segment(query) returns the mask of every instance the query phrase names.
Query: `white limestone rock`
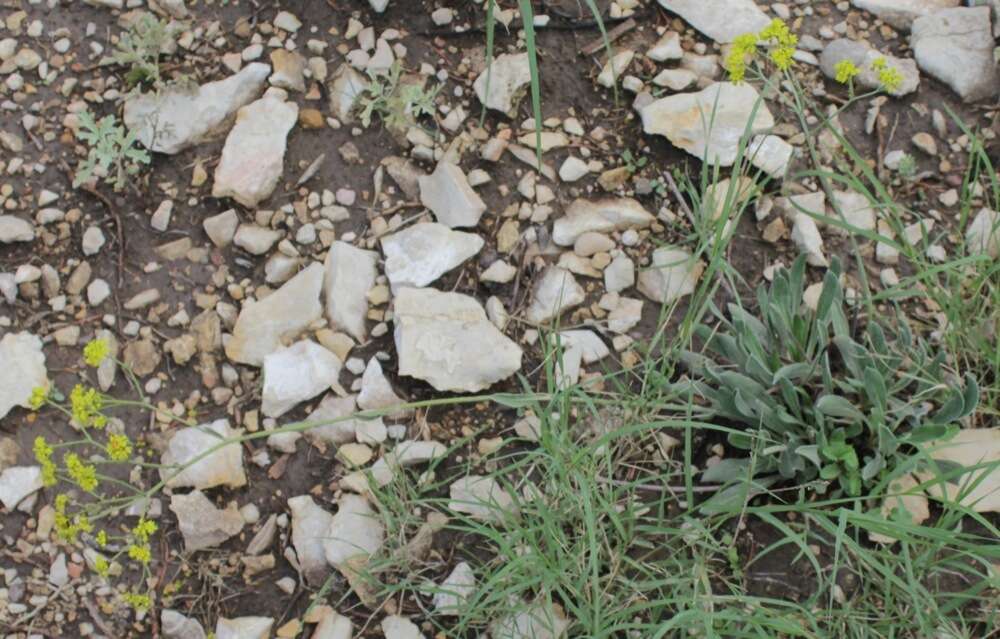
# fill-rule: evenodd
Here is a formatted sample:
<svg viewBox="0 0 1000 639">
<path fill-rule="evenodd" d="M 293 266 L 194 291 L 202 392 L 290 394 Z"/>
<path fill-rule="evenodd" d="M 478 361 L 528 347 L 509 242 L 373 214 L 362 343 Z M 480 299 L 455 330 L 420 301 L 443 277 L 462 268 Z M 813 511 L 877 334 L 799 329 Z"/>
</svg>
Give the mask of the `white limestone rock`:
<svg viewBox="0 0 1000 639">
<path fill-rule="evenodd" d="M 660 247 L 653 252 L 650 267 L 640 270 L 637 289 L 650 300 L 664 304 L 670 304 L 694 292 L 704 268 L 702 261 L 696 261 L 690 253 L 682 249 L 669 247 Z"/>
<path fill-rule="evenodd" d="M 476 226 L 487 206 L 469 184 L 466 176 L 460 167 L 445 161 L 438 163 L 434 172 L 428 176 L 421 176 L 419 180 L 421 203 L 433 212 L 437 221 L 451 228 Z"/>
<path fill-rule="evenodd" d="M 966 102 L 995 99 L 1000 89 L 1000 84 L 994 50 L 995 45 L 991 28 L 989 6 L 948 8 L 916 19 L 913 23 L 910 43 L 917 63 L 922 70 L 948 85 Z"/>
<path fill-rule="evenodd" d="M 347 63 L 343 63 L 334 74 L 330 90 L 330 109 L 334 116 L 343 124 L 351 124 L 354 120 L 354 111 L 358 101 L 370 85 L 370 81 Z"/>
<path fill-rule="evenodd" d="M 754 0 L 715 0 L 708 2 L 701 0 L 658 0 L 661 6 L 680 17 L 697 30 L 720 44 L 731 43 L 738 36 L 749 32 L 756 33 L 768 25 L 771 20 L 758 7 Z"/>
<path fill-rule="evenodd" d="M 807 262 L 811 265 L 819 267 L 829 266 L 823 251 L 823 239 L 813 218 L 805 213 L 799 212 L 793 215 L 793 226 L 791 234 L 791 239 L 800 252 L 807 256 Z"/>
<path fill-rule="evenodd" d="M 385 258 L 385 273 L 395 291 L 404 286 L 423 287 L 434 282 L 445 273 L 458 266 L 481 250 L 486 242 L 479 235 L 452 230 L 443 224 L 435 223 L 421 223 L 382 238 L 381 243 Z"/>
<path fill-rule="evenodd" d="M 160 618 L 160 626 L 165 639 L 206 639 L 206 634 L 200 622 L 193 618 L 188 617 L 175 610 L 169 609 L 163 609 Z"/>
<path fill-rule="evenodd" d="M 524 96 L 526 88 L 530 83 L 530 75 L 529 58 L 527 52 L 517 54 L 502 54 L 495 59 L 488 70 L 484 70 L 477 78 L 473 86 L 477 96 L 482 104 L 491 109 L 497 110 L 511 117 L 515 116 L 519 101 Z"/>
<path fill-rule="evenodd" d="M 962 0 L 851 0 L 852 4 L 859 9 L 865 10 L 880 18 L 897 29 L 908 30 L 916 18 L 934 13 L 940 10 L 958 6 Z"/>
<path fill-rule="evenodd" d="M 261 301 L 246 300 L 236 322 L 231 338 L 225 343 L 225 351 L 230 360 L 260 367 L 266 356 L 281 347 L 283 340 L 293 339 L 322 315 L 320 296 L 325 276 L 325 270 L 322 264 L 313 263 Z"/>
<path fill-rule="evenodd" d="M 5 469 L 0 475 L 0 502 L 8 511 L 12 511 L 25 499 L 43 487 L 41 466 L 15 466 Z"/>
<path fill-rule="evenodd" d="M 215 172 L 212 196 L 218 198 L 231 197 L 248 208 L 254 208 L 274 191 L 282 175 L 288 134 L 298 119 L 298 105 L 285 100 L 272 89 L 260 99 L 239 109 L 235 124 L 227 137 L 220 161 Z"/>
<path fill-rule="evenodd" d="M 189 553 L 217 546 L 241 532 L 245 522 L 235 502 L 231 502 L 225 510 L 218 509 L 199 489 L 187 494 L 174 493 L 171 497 L 170 510 L 177 516 L 179 528 L 184 540 L 185 552 Z"/>
<path fill-rule="evenodd" d="M 324 549 L 324 540 L 334 517 L 321 507 L 308 495 L 301 495 L 288 499 L 288 505 L 292 518 L 292 540 L 301 573 L 307 582 L 314 585 L 322 584 L 330 572 Z"/>
<path fill-rule="evenodd" d="M 452 483 L 449 489 L 450 500 L 447 507 L 454 512 L 467 514 L 472 518 L 482 521 L 499 523 L 509 516 L 516 516 L 519 510 L 514 500 L 495 480 L 487 476 L 469 475 L 459 479 Z"/>
<path fill-rule="evenodd" d="M 397 615 L 388 615 L 381 621 L 381 628 L 385 639 L 425 639 L 425 636 L 420 631 L 419 627 L 407 618 Z"/>
<path fill-rule="evenodd" d="M 536 282 L 533 291 L 532 300 L 526 312 L 526 317 L 529 322 L 540 324 L 560 316 L 563 312 L 580 304 L 585 300 L 585 292 L 569 271 L 558 266 L 550 266 L 545 269 Z"/>
<path fill-rule="evenodd" d="M 124 102 L 123 119 L 128 129 L 136 133 L 138 141 L 151 151 L 173 155 L 210 138 L 221 130 L 235 112 L 258 96 L 264 87 L 271 70 L 267 64 L 251 63 L 234 75 L 219 81 L 207 83 L 192 90 L 183 85 L 171 85 L 159 92 L 138 95 Z"/>
<path fill-rule="evenodd" d="M 476 579 L 473 570 L 469 564 L 463 561 L 458 563 L 451 572 L 439 586 L 433 597 L 433 603 L 436 614 L 444 616 L 459 616 L 463 607 L 476 590 Z"/>
<path fill-rule="evenodd" d="M 331 521 L 323 541 L 325 556 L 328 563 L 342 571 L 346 568 L 350 570 L 356 561 L 365 562 L 380 549 L 384 541 L 385 531 L 378 514 L 373 510 L 366 498 L 352 494 L 343 494 L 338 501 L 338 510 Z"/>
<path fill-rule="evenodd" d="M 0 215 L 0 244 L 6 244 L 18 242 L 32 242 L 35 238 L 34 226 L 29 222 L 20 218 L 10 215 Z"/>
<path fill-rule="evenodd" d="M 377 275 L 377 254 L 338 240 L 330 246 L 325 263 L 325 275 L 324 286 L 326 298 L 326 312 L 331 328 L 344 330 L 361 343 L 367 340 L 366 322 L 368 307 L 367 293 L 374 286 Z"/>
<path fill-rule="evenodd" d="M 274 618 L 251 616 L 231 619 L 223 618 L 218 618 L 215 633 L 215 639 L 269 639 L 271 629 L 274 623 Z"/>
<path fill-rule="evenodd" d="M 645 133 L 664 135 L 671 143 L 706 162 L 726 167 L 731 166 L 737 157 L 741 139 L 746 135 L 752 136 L 770 129 L 775 123 L 772 115 L 754 87 L 749 83 L 734 84 L 729 82 L 720 82 L 711 85 L 699 92 L 671 95 L 652 102 L 640 110 Z"/>
<path fill-rule="evenodd" d="M 753 138 L 748 145 L 746 153 L 749 157 L 751 164 L 773 178 L 783 178 L 787 171 L 794 150 L 793 146 L 777 136 L 771 135 L 760 135 Z"/>
<path fill-rule="evenodd" d="M 247 483 L 243 464 L 242 449 L 239 443 L 235 442 L 222 446 L 202 457 L 209 450 L 216 447 L 224 440 L 238 437 L 243 431 L 231 429 L 226 418 L 207 424 L 179 429 L 171 438 L 161 458 L 160 478 L 171 488 L 190 487 L 203 490 L 222 485 L 237 489 Z M 175 466 L 180 467 L 191 464 L 178 474 Z"/>
<path fill-rule="evenodd" d="M 437 390 L 448 391 L 476 392 L 508 377 L 520 369 L 522 351 L 515 343 L 506 337 L 489 321 L 483 308 L 474 298 L 462 294 L 441 292 L 434 289 L 406 289 L 399 291 L 394 301 L 395 344 L 399 359 L 398 373 L 427 381 Z"/>
<path fill-rule="evenodd" d="M 42 342 L 40 338 L 28 332 L 8 333 L 0 340 L 0 384 L 0 420 L 4 417 L 16 406 L 30 409 L 30 400 L 33 390 L 39 387 L 48 389 L 49 385 Z"/>
<path fill-rule="evenodd" d="M 342 363 L 331 351 L 309 340 L 302 340 L 289 347 L 280 349 L 266 356 L 263 363 L 263 385 L 261 409 L 264 415 L 271 417 L 279 417 L 293 408 L 299 403 L 312 398 L 330 389 L 333 384 L 337 383 Z"/>
<path fill-rule="evenodd" d="M 566 210 L 565 215 L 554 222 L 552 239 L 559 246 L 572 246 L 580 235 L 589 232 L 607 233 L 616 230 L 647 228 L 655 221 L 655 217 L 651 214 L 637 201 L 631 198 L 608 198 L 596 201 L 592 201 L 580 198 L 573 201 Z"/>
<path fill-rule="evenodd" d="M 329 444 L 338 445 L 356 441 L 360 443 L 378 445 L 387 438 L 387 430 L 381 417 L 372 419 L 352 418 L 358 411 L 357 396 L 340 397 L 335 395 L 327 395 L 307 418 L 306 422 L 321 424 L 302 433 L 306 438 L 319 444 Z"/>
<path fill-rule="evenodd" d="M 1000 213 L 985 207 L 978 212 L 966 231 L 966 247 L 969 255 L 985 254 L 995 259 L 1000 257 Z"/>
<path fill-rule="evenodd" d="M 364 410 L 380 411 L 394 409 L 406 402 L 396 394 L 388 380 L 385 376 L 381 365 L 376 357 L 372 357 L 369 361 L 362 376 L 360 392 L 357 397 L 357 405 Z M 386 413 L 389 418 L 397 418 L 409 413 L 409 411 L 397 411 Z"/>
</svg>

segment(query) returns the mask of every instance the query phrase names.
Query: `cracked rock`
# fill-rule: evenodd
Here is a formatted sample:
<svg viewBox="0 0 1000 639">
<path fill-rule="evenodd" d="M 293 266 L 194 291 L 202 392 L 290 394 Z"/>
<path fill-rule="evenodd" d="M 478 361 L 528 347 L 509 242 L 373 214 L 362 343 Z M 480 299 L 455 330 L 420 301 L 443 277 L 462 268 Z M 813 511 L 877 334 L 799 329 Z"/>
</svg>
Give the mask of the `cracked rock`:
<svg viewBox="0 0 1000 639">
<path fill-rule="evenodd" d="M 170 440 L 161 458 L 160 478 L 165 481 L 168 487 L 193 487 L 197 489 L 206 489 L 222 485 L 237 489 L 247 483 L 243 466 L 242 449 L 239 443 L 235 442 L 222 446 L 202 457 L 207 452 L 220 444 L 222 440 L 236 438 L 242 431 L 230 429 L 227 419 L 221 419 L 208 424 L 180 429 Z M 183 466 L 195 460 L 199 459 L 176 475 L 177 469 L 172 465 Z"/>
<path fill-rule="evenodd" d="M 174 512 L 178 520 L 178 525 L 184 539 L 185 551 L 189 553 L 219 545 L 240 532 L 244 525 L 244 521 L 235 502 L 231 502 L 225 510 L 219 510 L 199 489 L 185 495 L 176 493 L 171 496 L 170 510 Z"/>
<path fill-rule="evenodd" d="M 286 348 L 279 349 L 265 357 L 262 368 L 264 377 L 261 408 L 263 414 L 269 417 L 279 417 L 299 404 L 328 390 L 337 383 L 342 363 L 331 351 L 309 340 L 302 340 Z"/>
<path fill-rule="evenodd" d="M 443 224 L 433 223 L 421 223 L 382 238 L 381 243 L 385 258 L 385 273 L 395 290 L 401 287 L 423 287 L 436 281 L 440 276 L 458 266 L 481 250 L 486 242 L 479 235 L 452 230 Z"/>
</svg>

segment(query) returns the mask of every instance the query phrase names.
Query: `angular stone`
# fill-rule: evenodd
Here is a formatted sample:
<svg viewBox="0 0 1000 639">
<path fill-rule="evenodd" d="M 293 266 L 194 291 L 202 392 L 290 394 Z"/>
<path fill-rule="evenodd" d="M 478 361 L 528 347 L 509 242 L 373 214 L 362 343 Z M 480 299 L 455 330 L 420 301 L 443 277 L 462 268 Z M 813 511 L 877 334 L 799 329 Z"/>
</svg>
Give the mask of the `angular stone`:
<svg viewBox="0 0 1000 639">
<path fill-rule="evenodd" d="M 371 251 L 363 250 L 342 241 L 335 241 L 330 247 L 325 263 L 325 275 L 324 286 L 326 298 L 326 312 L 331 328 L 344 330 L 360 342 L 364 342 L 367 338 L 366 319 L 368 308 L 367 292 L 374 286 L 377 275 L 377 254 Z"/>
<path fill-rule="evenodd" d="M 1000 257 L 1000 213 L 984 207 L 977 214 L 966 230 L 966 247 L 969 255 L 985 254 L 995 259 Z M 0 416 L 2 416 L 2 408 L 0 408 Z"/>
<path fill-rule="evenodd" d="M 821 267 L 827 266 L 828 262 L 823 252 L 823 239 L 813 218 L 805 213 L 801 212 L 794 214 L 791 238 L 800 253 L 805 254 L 810 265 Z"/>
<path fill-rule="evenodd" d="M 967 103 L 996 97 L 1000 89 L 1000 83 L 994 51 L 995 46 L 990 24 L 990 8 L 985 6 L 947 9 L 918 18 L 913 23 L 910 43 L 917 63 L 922 70 L 948 85 Z"/>
<path fill-rule="evenodd" d="M 168 154 L 176 154 L 209 138 L 220 130 L 233 113 L 259 95 L 271 71 L 268 65 L 260 63 L 252 63 L 233 76 L 220 81 L 207 83 L 192 91 L 181 85 L 172 85 L 160 92 L 140 95 L 126 101 L 123 114 L 124 123 L 131 130 L 136 132 L 138 141 L 152 151 Z"/>
<path fill-rule="evenodd" d="M 306 88 L 304 74 L 307 64 L 305 58 L 296 52 L 283 49 L 274 49 L 270 55 L 273 71 L 269 78 L 270 85 L 298 92 L 304 92 Z"/>
<path fill-rule="evenodd" d="M 559 316 L 563 312 L 582 303 L 585 299 L 585 292 L 569 271 L 557 266 L 549 266 L 542 272 L 533 289 L 532 300 L 526 312 L 527 321 L 537 324 L 541 324 Z"/>
<path fill-rule="evenodd" d="M 0 502 L 9 511 L 13 511 L 23 500 L 43 487 L 41 466 L 15 466 L 4 470 L 0 475 Z"/>
<path fill-rule="evenodd" d="M 337 383 L 342 363 L 331 351 L 309 340 L 302 340 L 286 348 L 280 349 L 266 356 L 263 363 L 263 385 L 261 411 L 268 417 L 279 417 L 293 408 L 299 403 L 312 398 L 330 389 L 333 384 Z"/>
<path fill-rule="evenodd" d="M 452 571 L 438 587 L 438 591 L 434 593 L 433 603 L 436 614 L 446 616 L 459 616 L 464 605 L 475 592 L 476 582 L 475 575 L 470 565 L 465 561 L 457 563 Z"/>
<path fill-rule="evenodd" d="M 476 392 L 508 377 L 520 369 L 522 351 L 515 343 L 506 337 L 489 321 L 483 308 L 474 298 L 462 294 L 441 292 L 434 289 L 414 289 L 407 288 L 399 291 L 394 301 L 395 344 L 399 360 L 398 373 L 427 381 L 437 390 Z"/>
<path fill-rule="evenodd" d="M 658 0 L 661 6 L 680 17 L 697 30 L 721 44 L 733 42 L 737 36 L 750 32 L 757 33 L 769 24 L 770 20 L 757 6 L 754 0 L 715 0 L 708 2 L 701 0 Z"/>
<path fill-rule="evenodd" d="M 245 523 L 235 502 L 231 502 L 225 510 L 220 510 L 199 489 L 185 495 L 176 493 L 171 496 L 170 510 L 176 514 L 180 531 L 184 539 L 185 549 L 188 553 L 217 546 L 232 537 L 240 533 Z"/>
<path fill-rule="evenodd" d="M 951 440 L 934 442 L 925 446 L 930 457 L 937 461 L 949 462 L 964 467 L 984 466 L 976 470 L 971 470 L 951 479 L 947 482 L 931 484 L 927 489 L 928 493 L 936 497 L 956 501 L 976 512 L 1000 512 L 1000 472 L 997 467 L 1000 462 L 1000 428 L 970 428 L 960 430 Z M 920 478 L 925 481 L 932 479 L 934 475 L 924 475 Z"/>
<path fill-rule="evenodd" d="M 223 248 L 232 242 L 240 221 L 238 215 L 234 209 L 230 209 L 217 215 L 206 218 L 203 222 L 203 227 L 210 240 L 219 248 Z"/>
<path fill-rule="evenodd" d="M 381 628 L 385 639 L 425 639 L 425 636 L 420 632 L 419 627 L 407 618 L 397 615 L 388 615 L 381 621 Z"/>
<path fill-rule="evenodd" d="M 747 154 L 752 165 L 771 177 L 780 179 L 785 176 L 793 154 L 794 147 L 776 135 L 759 136 L 752 138 L 747 148 Z"/>
<path fill-rule="evenodd" d="M 322 424 L 304 432 L 305 437 L 315 442 L 338 445 L 354 441 L 376 444 L 383 442 L 388 435 L 381 417 L 374 419 L 351 418 L 358 410 L 355 396 L 339 397 L 335 395 L 328 395 L 308 417 L 306 422 Z"/>
<path fill-rule="evenodd" d="M 352 639 L 353 635 L 353 625 L 350 619 L 337 613 L 330 608 L 322 607 L 327 609 L 321 611 L 320 618 L 310 639 Z"/>
<path fill-rule="evenodd" d="M 433 212 L 437 221 L 451 228 L 476 226 L 487 206 L 469 184 L 467 179 L 460 167 L 442 160 L 431 175 L 419 177 L 421 203 Z"/>
<path fill-rule="evenodd" d="M 367 499 L 358 495 L 343 494 L 338 502 L 338 510 L 331 521 L 323 541 L 325 556 L 328 563 L 342 571 L 352 568 L 357 560 L 364 562 L 381 548 L 386 533 L 378 515 L 372 508 Z"/>
<path fill-rule="evenodd" d="M 383 372 L 382 367 L 377 358 L 373 357 L 369 361 L 363 374 L 360 392 L 357 398 L 358 406 L 364 410 L 378 411 L 392 409 L 405 403 L 395 392 Z M 386 416 L 393 418 L 403 416 L 409 411 L 390 411 Z"/>
<path fill-rule="evenodd" d="M 221 485 L 236 488 L 246 484 L 241 445 L 235 441 L 209 452 L 224 440 L 238 437 L 243 431 L 230 429 L 227 419 L 221 419 L 208 424 L 180 429 L 171 438 L 161 458 L 160 478 L 171 488 L 190 487 L 202 490 Z M 178 473 L 175 466 L 185 468 Z"/>
<path fill-rule="evenodd" d="M 607 233 L 616 230 L 624 230 L 632 228 L 646 228 L 655 221 L 655 217 L 644 209 L 639 202 L 631 198 L 611 198 L 594 201 L 580 199 L 573 201 L 567 209 L 565 215 L 554 222 L 552 238 L 555 243 L 561 246 L 571 246 L 583 234 L 589 232 Z"/>
<path fill-rule="evenodd" d="M 841 38 L 829 42 L 820 55 L 820 68 L 829 79 L 836 79 L 836 65 L 843 60 L 851 61 L 860 71 L 854 79 L 854 84 L 867 89 L 879 89 L 882 85 L 878 71 L 872 66 L 875 60 L 884 59 L 887 66 L 899 70 L 903 79 L 899 87 L 889 93 L 898 97 L 916 91 L 919 85 L 920 77 L 916 62 L 912 59 L 895 57 L 883 54 L 862 42 Z"/>
<path fill-rule="evenodd" d="M 524 96 L 526 88 L 530 83 L 530 75 L 529 58 L 527 52 L 517 54 L 502 54 L 495 59 L 488 70 L 484 70 L 477 78 L 473 86 L 479 101 L 488 108 L 499 111 L 511 117 L 515 117 L 519 100 Z"/>
<path fill-rule="evenodd" d="M 260 301 L 249 300 L 245 302 L 235 325 L 232 336 L 225 345 L 226 355 L 233 361 L 258 366 L 262 364 L 265 356 L 277 350 L 285 339 L 292 339 L 304 330 L 322 315 L 320 297 L 325 275 L 324 266 L 315 262 L 295 276 L 279 289 Z"/>
<path fill-rule="evenodd" d="M 767 106 L 750 83 L 735 84 L 727 82 L 718 82 L 698 92 L 673 95 L 654 101 L 640 110 L 645 133 L 664 135 L 676 146 L 706 162 L 724 167 L 731 166 L 736 160 L 741 139 L 746 135 L 750 137 L 773 127 L 775 122 Z"/>
<path fill-rule="evenodd" d="M 897 29 L 908 30 L 916 18 L 934 13 L 940 10 L 958 6 L 962 0 L 851 0 L 852 4 L 859 9 L 865 10 L 880 18 Z"/>
<path fill-rule="evenodd" d="M 300 570 L 307 583 L 314 585 L 322 584 L 330 572 L 324 549 L 324 540 L 334 517 L 316 503 L 310 495 L 301 495 L 288 499 L 288 506 L 292 516 L 292 540 Z"/>
<path fill-rule="evenodd" d="M 530 605 L 524 604 L 517 606 L 517 610 L 508 614 L 490 625 L 490 639 L 559 639 L 564 636 L 570 623 L 566 618 L 562 610 L 549 603 L 540 600 Z"/>
<path fill-rule="evenodd" d="M 17 242 L 32 242 L 35 238 L 35 234 L 33 225 L 27 221 L 11 215 L 0 215 L 0 243 L 6 244 Z"/>
<path fill-rule="evenodd" d="M 474 519 L 482 521 L 501 523 L 508 516 L 516 516 L 519 510 L 513 498 L 491 477 L 474 475 L 469 475 L 459 479 L 452 483 L 449 489 L 450 500 L 447 507 L 452 511 L 467 514 Z"/>
<path fill-rule="evenodd" d="M 165 639 L 206 639 L 206 634 L 202 626 L 196 619 L 188 617 L 175 610 L 169 609 L 163 609 L 160 618 L 160 625 Z"/>
<path fill-rule="evenodd" d="M 232 619 L 218 618 L 215 633 L 215 639 L 269 639 L 274 620 L 268 617 L 256 617 L 252 616 Z"/>
<path fill-rule="evenodd" d="M 366 91 L 370 84 L 369 80 L 354 69 L 349 64 L 343 63 L 334 74 L 330 90 L 330 110 L 341 123 L 350 124 L 354 119 L 353 112 L 360 96 Z"/>
<path fill-rule="evenodd" d="M 677 300 L 694 292 L 704 267 L 702 261 L 695 261 L 691 254 L 682 249 L 667 247 L 660 247 L 653 252 L 650 267 L 640 270 L 637 287 L 640 292 L 653 301 L 663 304 L 670 304 Z"/>
<path fill-rule="evenodd" d="M 584 329 L 561 331 L 559 336 L 564 348 L 576 348 L 580 350 L 582 357 L 584 363 L 591 364 L 601 360 L 609 355 L 610 351 L 605 343 L 595 332 Z"/>
<path fill-rule="evenodd" d="M 220 161 L 215 173 L 212 196 L 218 198 L 231 197 L 248 208 L 253 208 L 271 195 L 281 178 L 288 134 L 298 119 L 298 106 L 293 102 L 286 101 L 269 92 L 262 98 L 240 109 L 234 126 L 227 137 Z"/>
<path fill-rule="evenodd" d="M 404 286 L 423 287 L 436 281 L 440 276 L 458 266 L 481 250 L 485 242 L 479 235 L 452 230 L 443 224 L 435 223 L 421 223 L 382 238 L 381 243 L 385 258 L 385 273 L 395 291 Z"/>
<path fill-rule="evenodd" d="M 6 416 L 13 407 L 18 406 L 30 409 L 30 400 L 33 390 L 39 387 L 47 389 L 49 385 L 41 338 L 27 332 L 7 333 L 0 341 L 0 385 L 0 419 Z"/>
</svg>

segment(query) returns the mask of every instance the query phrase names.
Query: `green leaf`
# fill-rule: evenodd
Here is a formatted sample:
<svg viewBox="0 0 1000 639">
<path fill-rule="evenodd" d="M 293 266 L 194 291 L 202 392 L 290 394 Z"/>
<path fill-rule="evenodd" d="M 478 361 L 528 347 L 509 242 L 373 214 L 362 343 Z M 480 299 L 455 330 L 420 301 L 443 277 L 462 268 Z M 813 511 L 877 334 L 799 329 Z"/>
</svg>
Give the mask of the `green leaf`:
<svg viewBox="0 0 1000 639">
<path fill-rule="evenodd" d="M 943 406 L 931 417 L 931 421 L 940 424 L 949 424 L 957 420 L 963 413 L 966 404 L 964 396 L 957 392 L 953 392 Z"/>
<path fill-rule="evenodd" d="M 865 395 L 877 406 L 884 411 L 887 405 L 888 395 L 884 380 L 881 374 L 872 367 L 866 367 L 864 373 Z"/>
<path fill-rule="evenodd" d="M 702 474 L 702 481 L 706 483 L 728 483 L 734 481 L 746 479 L 751 460 L 745 459 L 741 459 L 727 458 L 707 468 Z"/>
<path fill-rule="evenodd" d="M 844 418 L 863 421 L 865 417 L 850 401 L 845 398 L 838 395 L 829 394 L 823 396 L 818 399 L 815 405 L 816 410 L 827 416 Z"/>
<path fill-rule="evenodd" d="M 919 444 L 939 440 L 947 440 L 960 430 L 958 426 L 954 424 L 932 423 L 918 425 L 903 438 L 907 442 L 913 444 Z"/>
</svg>

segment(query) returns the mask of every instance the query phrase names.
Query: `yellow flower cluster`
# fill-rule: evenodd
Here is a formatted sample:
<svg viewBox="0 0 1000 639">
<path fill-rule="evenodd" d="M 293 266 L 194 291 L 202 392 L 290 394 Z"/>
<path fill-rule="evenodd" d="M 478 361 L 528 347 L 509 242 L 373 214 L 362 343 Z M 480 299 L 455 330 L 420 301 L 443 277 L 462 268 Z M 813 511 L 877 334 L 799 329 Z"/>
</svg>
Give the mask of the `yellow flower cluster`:
<svg viewBox="0 0 1000 639">
<path fill-rule="evenodd" d="M 37 411 L 45 404 L 48 398 L 48 389 L 42 386 L 33 388 L 29 401 L 29 405 L 31 409 Z"/>
<path fill-rule="evenodd" d="M 35 438 L 33 445 L 33 453 L 42 470 L 42 481 L 45 486 L 53 486 L 56 482 L 56 467 L 51 458 L 53 453 L 53 449 L 46 441 L 44 437 L 40 436 Z"/>
<path fill-rule="evenodd" d="M 133 536 L 142 543 L 148 543 L 153 533 L 154 533 L 158 530 L 158 526 L 154 521 L 148 520 L 143 517 L 132 530 Z"/>
<path fill-rule="evenodd" d="M 798 42 L 797 36 L 791 33 L 787 25 L 783 20 L 776 18 L 758 34 L 761 41 L 773 43 L 774 45 L 769 52 L 769 56 L 777 68 L 783 71 L 788 70 L 794 63 L 795 48 Z"/>
<path fill-rule="evenodd" d="M 770 24 L 757 34 L 751 33 L 742 34 L 735 39 L 730 48 L 724 64 L 732 82 L 739 83 L 744 80 L 748 64 L 753 59 L 759 44 L 769 45 L 768 57 L 777 68 L 783 71 L 790 69 L 794 62 L 794 54 L 798 39 L 790 30 L 785 22 L 780 19 L 774 19 Z"/>
<path fill-rule="evenodd" d="M 881 57 L 874 60 L 871 64 L 871 68 L 877 73 L 880 84 L 885 91 L 890 93 L 896 91 L 901 87 L 903 80 L 902 74 L 897 68 L 889 66 L 885 58 Z"/>
<path fill-rule="evenodd" d="M 843 59 L 835 64 L 834 69 L 835 75 L 835 79 L 838 83 L 845 84 L 849 82 L 860 73 L 860 69 L 849 59 Z"/>
<path fill-rule="evenodd" d="M 88 389 L 78 383 L 70 393 L 70 406 L 73 419 L 82 427 L 93 426 L 97 428 L 104 428 L 108 419 L 100 412 L 104 404 L 103 396 L 94 388 Z"/>
<path fill-rule="evenodd" d="M 102 577 L 107 577 L 110 569 L 110 565 L 106 558 L 98 554 L 95 558 L 93 563 L 95 572 Z"/>
<path fill-rule="evenodd" d="M 110 351 L 110 347 L 108 341 L 104 339 L 96 339 L 90 341 L 85 347 L 83 353 L 86 364 L 92 367 L 98 367 L 108 355 Z"/>
<path fill-rule="evenodd" d="M 54 505 L 55 513 L 55 526 L 57 534 L 60 538 L 69 543 L 75 542 L 78 533 L 88 533 L 92 531 L 93 527 L 86 514 L 77 514 L 71 518 L 67 515 L 66 510 L 68 503 L 68 498 L 66 494 L 61 494 L 56 497 Z"/>
<path fill-rule="evenodd" d="M 113 434 L 109 436 L 106 446 L 106 451 L 110 459 L 117 462 L 123 462 L 129 459 L 132 453 L 133 448 L 131 442 L 127 436 L 123 434 Z"/>
<path fill-rule="evenodd" d="M 80 488 L 87 492 L 93 492 L 96 488 L 98 483 L 96 467 L 93 465 L 85 464 L 76 453 L 68 453 L 64 458 L 66 469 L 71 478 L 75 481 Z"/>
<path fill-rule="evenodd" d="M 725 66 L 730 76 L 731 82 L 738 83 L 742 82 L 745 77 L 746 69 L 747 65 L 756 52 L 757 40 L 756 34 L 751 33 L 747 33 L 737 37 L 734 41 L 725 62 Z"/>
<path fill-rule="evenodd" d="M 151 599 L 148 594 L 130 593 L 123 594 L 123 598 L 125 602 L 136 610 L 148 610 L 151 606 Z"/>
<path fill-rule="evenodd" d="M 148 564 L 151 560 L 151 552 L 149 544 L 133 544 L 129 546 L 128 551 L 129 557 L 143 564 Z"/>
</svg>

